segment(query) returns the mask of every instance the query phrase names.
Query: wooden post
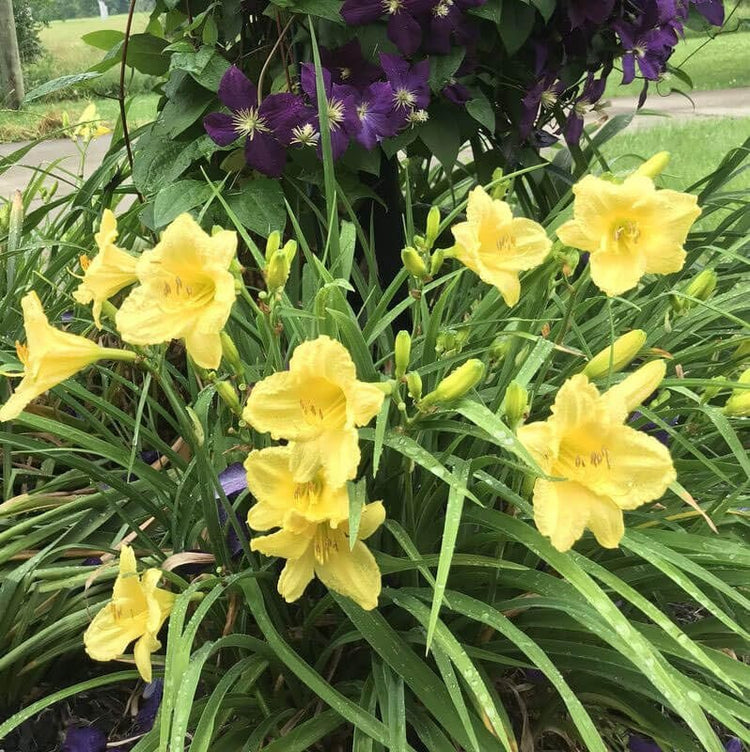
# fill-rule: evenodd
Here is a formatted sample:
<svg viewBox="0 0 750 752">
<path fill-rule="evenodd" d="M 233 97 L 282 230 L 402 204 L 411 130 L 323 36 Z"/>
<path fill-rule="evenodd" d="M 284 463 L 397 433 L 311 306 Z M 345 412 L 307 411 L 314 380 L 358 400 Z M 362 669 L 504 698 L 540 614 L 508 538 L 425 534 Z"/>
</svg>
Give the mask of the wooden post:
<svg viewBox="0 0 750 752">
<path fill-rule="evenodd" d="M 13 10 L 12 0 L 0 0 L 0 105 L 14 109 L 19 109 L 24 97 L 24 85 Z"/>
</svg>

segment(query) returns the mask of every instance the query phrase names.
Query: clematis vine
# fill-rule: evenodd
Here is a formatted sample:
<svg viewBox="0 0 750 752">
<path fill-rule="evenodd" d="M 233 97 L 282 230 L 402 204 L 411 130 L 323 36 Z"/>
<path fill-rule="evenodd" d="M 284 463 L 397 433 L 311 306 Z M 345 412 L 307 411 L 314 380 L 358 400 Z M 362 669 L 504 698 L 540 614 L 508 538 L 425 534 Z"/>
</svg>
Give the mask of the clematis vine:
<svg viewBox="0 0 750 752">
<path fill-rule="evenodd" d="M 410 56 L 416 52 L 422 40 L 422 30 L 419 19 L 420 14 L 427 12 L 436 0 L 345 0 L 340 13 L 348 25 L 355 26 L 368 24 L 378 20 L 383 16 L 388 16 L 388 37 L 396 46 L 403 55 Z"/>
<path fill-rule="evenodd" d="M 268 176 L 280 177 L 286 164 L 286 148 L 292 141 L 294 128 L 299 125 L 303 116 L 304 106 L 300 98 L 290 93 L 282 93 L 269 95 L 259 103 L 257 87 L 235 66 L 231 66 L 221 79 L 218 94 L 220 100 L 232 113 L 212 112 L 204 118 L 204 127 L 211 139 L 220 146 L 227 146 L 241 138 L 245 137 L 245 158 L 249 166 Z"/>
<path fill-rule="evenodd" d="M 333 158 L 338 159 L 344 154 L 352 138 L 356 137 L 360 128 L 360 121 L 357 114 L 355 96 L 357 91 L 352 87 L 333 83 L 331 72 L 326 69 L 322 69 L 322 74 L 327 105 L 327 114 L 331 139 Z M 316 74 L 314 65 L 310 63 L 302 64 L 301 79 L 302 89 L 310 99 L 313 109 L 317 114 L 317 97 Z M 307 124 L 311 131 L 319 127 L 319 118 L 316 114 L 314 120 L 308 120 Z M 317 142 L 319 156 L 321 153 L 321 143 Z"/>
</svg>

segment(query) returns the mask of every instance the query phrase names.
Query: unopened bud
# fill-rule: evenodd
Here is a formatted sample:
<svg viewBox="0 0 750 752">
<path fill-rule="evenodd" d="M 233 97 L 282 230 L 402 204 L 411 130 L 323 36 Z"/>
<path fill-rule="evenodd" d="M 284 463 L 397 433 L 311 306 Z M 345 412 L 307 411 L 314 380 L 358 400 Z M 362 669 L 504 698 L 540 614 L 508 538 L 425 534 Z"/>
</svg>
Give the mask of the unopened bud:
<svg viewBox="0 0 750 752">
<path fill-rule="evenodd" d="M 408 392 L 414 401 L 418 401 L 422 398 L 423 385 L 422 378 L 418 372 L 409 372 L 406 376 L 406 380 Z"/>
<path fill-rule="evenodd" d="M 724 414 L 737 417 L 750 417 L 750 388 L 745 389 L 735 389 L 724 407 Z M 750 369 L 746 369 L 737 381 L 742 384 L 746 384 L 750 386 Z"/>
<path fill-rule="evenodd" d="M 644 365 L 631 374 L 620 383 L 609 389 L 606 393 L 610 399 L 622 401 L 628 412 L 631 412 L 656 391 L 666 375 L 666 364 L 664 360 L 655 360 Z"/>
<path fill-rule="evenodd" d="M 424 261 L 415 248 L 409 246 L 403 249 L 401 256 L 405 268 L 411 275 L 420 279 L 426 278 L 428 271 Z"/>
<path fill-rule="evenodd" d="M 294 240 L 290 240 L 285 243 L 282 250 L 285 254 L 290 265 L 291 265 L 294 260 L 298 249 L 298 243 Z"/>
<path fill-rule="evenodd" d="M 719 394 L 722 390 L 722 388 L 726 388 L 726 378 L 718 376 L 711 379 L 709 385 L 704 388 L 702 393 L 701 402 L 705 403 L 711 400 Z"/>
<path fill-rule="evenodd" d="M 513 428 L 523 421 L 527 414 L 528 410 L 528 393 L 526 389 L 516 381 L 512 381 L 508 386 L 505 393 L 504 402 L 504 411 L 508 424 Z"/>
<path fill-rule="evenodd" d="M 634 175 L 648 177 L 653 179 L 661 174 L 666 168 L 670 160 L 670 153 L 666 151 L 662 151 L 653 156 L 639 167 L 634 173 Z"/>
<path fill-rule="evenodd" d="M 439 208 L 435 206 L 432 206 L 428 214 L 426 226 L 426 233 L 425 238 L 427 246 L 431 248 L 437 239 L 439 234 L 440 221 L 441 217 Z"/>
<path fill-rule="evenodd" d="M 410 360 L 412 340 L 410 334 L 406 331 L 399 331 L 395 340 L 395 375 L 396 379 L 401 379 L 405 374 L 408 368 Z"/>
<path fill-rule="evenodd" d="M 695 300 L 702 301 L 708 300 L 715 290 L 718 282 L 718 276 L 714 270 L 710 269 L 704 269 L 691 280 L 684 290 L 685 297 L 679 296 L 673 296 L 672 301 L 672 307 L 677 313 L 681 313 L 691 309 L 695 304 Z"/>
<path fill-rule="evenodd" d="M 592 379 L 602 378 L 610 372 L 610 359 L 611 361 L 611 372 L 615 373 L 620 371 L 633 361 L 641 350 L 647 339 L 646 331 L 636 329 L 616 339 L 613 345 L 601 351 L 594 356 L 583 370 L 583 374 Z"/>
<path fill-rule="evenodd" d="M 448 403 L 463 397 L 481 381 L 485 373 L 485 365 L 479 359 L 471 359 L 456 369 L 441 381 L 436 388 L 424 398 L 420 404 L 420 409 L 439 403 Z"/>
<path fill-rule="evenodd" d="M 241 377 L 244 373 L 244 366 L 236 346 L 232 339 L 226 331 L 222 330 L 220 337 L 223 356 L 235 374 Z"/>
<path fill-rule="evenodd" d="M 272 257 L 280 247 L 281 243 L 281 235 L 277 230 L 268 235 L 265 252 L 265 256 L 267 264 L 270 264 Z"/>
<path fill-rule="evenodd" d="M 501 168 L 497 168 L 493 171 L 492 178 L 492 182 L 500 181 L 492 187 L 490 196 L 491 195 L 494 200 L 504 200 L 507 194 L 508 188 L 508 180 L 502 180 L 504 176 L 504 172 Z"/>
<path fill-rule="evenodd" d="M 732 357 L 740 361 L 744 361 L 745 359 L 750 358 L 750 337 L 739 344 L 736 349 Z"/>
<path fill-rule="evenodd" d="M 290 273 L 290 264 L 287 253 L 284 249 L 277 249 L 268 262 L 265 270 L 266 284 L 269 293 L 272 294 L 282 291 L 286 283 Z"/>
<path fill-rule="evenodd" d="M 437 249 L 432 255 L 430 263 L 430 276 L 435 277 L 438 273 L 444 262 L 445 258 L 445 251 L 442 249 Z"/>
<path fill-rule="evenodd" d="M 242 411 L 238 393 L 229 381 L 219 381 L 214 384 L 217 392 L 217 393 L 223 402 L 237 415 L 241 415 Z"/>
<path fill-rule="evenodd" d="M 492 360 L 503 360 L 510 352 L 512 344 L 512 339 L 508 336 L 503 336 L 496 339 L 489 347 L 489 355 Z"/>
</svg>

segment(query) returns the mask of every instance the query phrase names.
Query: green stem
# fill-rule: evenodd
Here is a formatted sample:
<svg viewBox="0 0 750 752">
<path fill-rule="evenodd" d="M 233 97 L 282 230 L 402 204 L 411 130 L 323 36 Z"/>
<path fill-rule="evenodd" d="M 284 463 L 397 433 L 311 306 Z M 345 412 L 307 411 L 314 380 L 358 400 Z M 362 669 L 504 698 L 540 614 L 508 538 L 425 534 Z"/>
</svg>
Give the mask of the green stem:
<svg viewBox="0 0 750 752">
<path fill-rule="evenodd" d="M 101 359 L 106 359 L 127 362 L 134 362 L 140 358 L 138 353 L 128 350 L 113 348 L 102 348 L 102 352 Z"/>
</svg>

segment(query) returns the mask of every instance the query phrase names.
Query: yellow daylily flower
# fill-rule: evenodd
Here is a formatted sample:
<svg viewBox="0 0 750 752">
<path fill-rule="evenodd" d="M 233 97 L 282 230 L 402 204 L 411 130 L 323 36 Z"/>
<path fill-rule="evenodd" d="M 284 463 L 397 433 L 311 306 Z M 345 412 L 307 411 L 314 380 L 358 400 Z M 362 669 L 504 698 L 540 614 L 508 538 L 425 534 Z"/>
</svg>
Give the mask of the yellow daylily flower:
<svg viewBox="0 0 750 752">
<path fill-rule="evenodd" d="M 294 351 L 288 371 L 273 374 L 254 386 L 243 413 L 243 419 L 259 432 L 270 432 L 274 439 L 285 439 L 291 442 L 290 468 L 295 481 L 301 483 L 312 481 L 321 470 L 327 484 L 336 487 L 355 477 L 360 458 L 357 427 L 366 425 L 379 411 L 385 395 L 376 385 L 357 380 L 356 368 L 346 347 L 325 335 L 314 340 L 302 343 Z"/>
<path fill-rule="evenodd" d="M 724 408 L 725 414 L 738 417 L 750 417 L 750 389 L 739 388 L 733 391 Z M 746 369 L 737 380 L 742 384 L 750 384 L 750 369 Z"/>
<path fill-rule="evenodd" d="M 71 132 L 71 139 L 75 141 L 77 138 L 81 138 L 84 142 L 88 142 L 94 139 L 107 134 L 111 132 L 110 129 L 102 124 L 100 115 L 96 106 L 94 103 L 90 103 L 83 111 L 78 120 L 76 125 Z"/>
<path fill-rule="evenodd" d="M 278 591 L 287 602 L 293 602 L 301 596 L 309 582 L 316 576 L 330 589 L 353 600 L 366 610 L 376 608 L 381 588 L 381 576 L 379 568 L 372 554 L 362 541 L 372 535 L 385 519 L 385 512 L 382 502 L 378 501 L 365 506 L 362 511 L 357 540 L 351 548 L 348 533 L 348 521 L 336 526 L 330 521 L 312 522 L 303 515 L 294 513 L 287 516 L 284 528 L 272 534 L 252 539 L 251 549 L 267 555 L 285 558 L 287 562 L 278 581 Z"/>
<path fill-rule="evenodd" d="M 11 397 L 0 409 L 0 422 L 15 419 L 32 400 L 98 360 L 105 358 L 120 360 L 134 360 L 136 355 L 132 352 L 101 347 L 87 338 L 58 330 L 49 323 L 37 294 L 32 291 L 22 299 L 22 305 L 27 344 L 15 343 L 18 356 L 24 366 L 23 378 Z"/>
<path fill-rule="evenodd" d="M 536 479 L 533 498 L 535 523 L 542 534 L 549 537 L 554 547 L 566 552 L 588 527 L 604 548 L 616 548 L 624 533 L 623 510 L 631 510 L 662 496 L 676 475 L 669 451 L 656 439 L 625 425 L 627 414 L 659 384 L 665 373 L 664 361 L 654 361 L 602 395 L 584 374 L 578 374 L 567 380 L 559 390 L 548 421 L 529 424 L 518 429 L 518 437 L 547 475 L 561 480 Z"/>
<path fill-rule="evenodd" d="M 588 175 L 574 186 L 574 218 L 563 224 L 557 231 L 558 237 L 564 244 L 590 253 L 591 277 L 595 284 L 609 296 L 619 295 L 635 287 L 645 273 L 665 274 L 682 270 L 686 255 L 683 246 L 690 228 L 701 213 L 695 196 L 670 190 L 657 190 L 652 179 L 648 176 L 635 174 L 618 183 Z"/>
<path fill-rule="evenodd" d="M 467 208 L 467 221 L 459 224 L 452 228 L 456 244 L 453 252 L 456 258 L 475 273 L 485 282 L 496 287 L 509 307 L 515 305 L 520 297 L 519 272 L 539 266 L 547 257 L 551 248 L 551 243 L 543 227 L 535 221 L 525 218 L 514 218 L 510 207 L 506 202 L 491 198 L 480 185 L 470 193 Z"/>
<path fill-rule="evenodd" d="M 96 615 L 84 634 L 84 645 L 87 653 L 93 660 L 108 661 L 117 659 L 124 653 L 128 645 L 135 640 L 134 657 L 137 668 L 144 681 L 152 681 L 151 654 L 162 646 L 156 636 L 172 610 L 176 595 L 157 587 L 162 575 L 161 570 L 153 568 L 147 570 L 139 577 L 134 553 L 131 547 L 123 546 L 120 553 L 119 573 L 114 585 L 112 598 Z"/>
<path fill-rule="evenodd" d="M 302 483 L 295 482 L 290 469 L 292 449 L 289 445 L 252 451 L 244 463 L 247 474 L 248 488 L 258 502 L 248 512 L 248 525 L 255 530 L 263 531 L 276 527 L 285 527 L 291 518 L 303 518 L 311 522 L 330 521 L 334 528 L 349 518 L 348 492 L 345 485 L 330 487 L 321 470 L 312 480 Z"/>
<path fill-rule="evenodd" d="M 99 230 L 94 236 L 99 252 L 91 261 L 85 256 L 81 256 L 81 264 L 84 270 L 83 280 L 72 296 L 79 304 L 86 305 L 93 302 L 92 312 L 97 328 L 101 328 L 101 312 L 103 303 L 121 290 L 137 281 L 136 270 L 137 259 L 114 244 L 118 235 L 116 218 L 111 210 L 105 208 Z"/>
<path fill-rule="evenodd" d="M 199 367 L 213 370 L 220 365 L 222 350 L 220 334 L 229 317 L 236 296 L 234 276 L 228 271 L 237 249 L 236 232 L 223 230 L 210 237 L 189 214 L 182 214 L 169 225 L 155 248 L 144 252 L 137 262 L 136 272 L 140 285 L 129 294 L 116 316 L 116 325 L 124 341 L 137 345 L 152 345 L 165 343 L 173 339 L 182 339 L 190 356 Z"/>
</svg>

